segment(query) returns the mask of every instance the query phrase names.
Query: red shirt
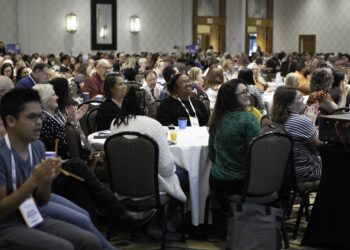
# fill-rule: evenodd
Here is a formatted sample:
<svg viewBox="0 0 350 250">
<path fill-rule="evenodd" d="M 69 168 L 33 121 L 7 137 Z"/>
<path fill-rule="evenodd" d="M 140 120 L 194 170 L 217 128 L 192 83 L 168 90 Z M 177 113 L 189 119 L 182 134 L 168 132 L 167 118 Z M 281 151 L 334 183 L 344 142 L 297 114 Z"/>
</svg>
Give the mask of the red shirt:
<svg viewBox="0 0 350 250">
<path fill-rule="evenodd" d="M 97 95 L 104 95 L 103 86 L 103 82 L 100 77 L 97 73 L 92 73 L 94 74 L 86 79 L 84 84 L 83 91 L 89 92 L 90 96 L 90 98 L 94 98 Z"/>
</svg>

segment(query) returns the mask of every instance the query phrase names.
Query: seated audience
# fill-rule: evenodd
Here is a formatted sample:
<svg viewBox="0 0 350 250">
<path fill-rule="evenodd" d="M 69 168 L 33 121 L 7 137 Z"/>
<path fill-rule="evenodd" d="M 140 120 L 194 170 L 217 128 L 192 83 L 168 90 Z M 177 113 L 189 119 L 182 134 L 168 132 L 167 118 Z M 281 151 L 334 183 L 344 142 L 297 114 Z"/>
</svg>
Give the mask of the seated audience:
<svg viewBox="0 0 350 250">
<path fill-rule="evenodd" d="M 109 190 L 104 188 L 92 171 L 87 167 L 86 163 L 78 158 L 69 160 L 62 165 L 64 169 L 82 178 L 86 181 L 80 182 L 72 178 L 68 178 L 62 174 L 59 177 L 53 184 L 53 191 L 71 200 L 88 211 L 92 219 L 96 221 L 96 208 L 107 213 L 117 220 L 121 220 L 125 224 L 122 220 L 127 220 L 134 219 L 137 221 L 143 220 L 151 215 L 152 210 L 145 213 L 136 214 L 129 211 L 125 211 L 125 209 L 116 198 Z M 52 86 L 48 84 L 43 85 L 38 85 L 32 88 L 39 92 L 43 113 L 42 126 L 40 134 L 40 138 L 44 143 L 47 150 L 51 151 L 55 151 L 55 140 L 59 139 L 58 148 L 58 155 L 68 159 L 67 150 L 68 146 L 65 137 L 65 124 L 62 115 L 56 111 L 58 107 L 57 98 Z"/>
<path fill-rule="evenodd" d="M 265 80 L 261 75 L 259 66 L 255 63 L 251 63 L 246 67 L 253 71 L 253 77 L 255 84 L 259 89 L 259 90 L 263 92 L 264 91 L 268 88 L 268 85 Z"/>
<path fill-rule="evenodd" d="M 105 130 L 109 130 L 111 127 L 111 123 L 115 117 L 119 115 L 123 99 L 127 91 L 127 87 L 124 82 L 124 78 L 117 74 L 109 74 L 106 78 L 104 85 L 104 89 L 105 99 L 99 107 L 96 117 L 96 123 L 98 131 Z"/>
<path fill-rule="evenodd" d="M 13 82 L 14 78 L 14 68 L 12 64 L 10 63 L 4 63 L 1 68 L 0 76 L 1 75 L 9 77 Z"/>
<path fill-rule="evenodd" d="M 1 216 L 0 225 L 0 247 L 6 249 L 102 249 L 99 239 L 91 233 L 68 223 L 45 216 L 39 218 L 37 213 L 36 220 L 40 223 L 34 227 L 28 222 L 30 226 L 26 225 L 18 209 L 22 210 L 22 214 L 27 214 L 22 202 L 26 201 L 30 203 L 32 209 L 47 204 L 50 198 L 52 182 L 60 172 L 61 162 L 60 158 L 48 158 L 44 160 L 45 156 L 45 150 L 43 144 L 38 140 L 41 125 L 40 112 L 41 114 L 40 99 L 38 93 L 32 90 L 24 89 L 15 89 L 4 95 L 1 101 L 0 109 L 0 113 L 8 134 L 0 139 L 0 212 Z M 11 168 L 15 169 L 17 183 L 13 185 L 14 177 L 11 178 Z M 22 215 L 27 219 L 27 215 Z"/>
<path fill-rule="evenodd" d="M 209 157 L 213 164 L 210 173 L 209 182 L 210 188 L 216 192 L 226 195 L 242 194 L 244 182 L 246 175 L 247 156 L 250 142 L 255 137 L 259 135 L 260 129 L 259 123 L 254 115 L 244 110 L 250 105 L 248 88 L 244 81 L 240 79 L 234 79 L 223 84 L 219 90 L 215 107 L 209 122 Z"/>
<path fill-rule="evenodd" d="M 303 182 L 319 180 L 321 178 L 322 162 L 316 147 L 321 144 L 318 138 L 318 130 L 314 124 L 318 114 L 318 104 L 316 103 L 310 106 L 305 107 L 302 94 L 295 87 L 279 86 L 274 93 L 273 102 L 271 113 L 271 120 L 276 123 L 283 124 L 287 130 L 293 142 L 293 163 L 296 173 L 297 181 Z"/>
<path fill-rule="evenodd" d="M 348 81 L 348 77 L 344 70 L 340 69 L 336 69 L 333 73 L 333 77 L 334 79 L 331 90 L 331 95 L 334 102 L 337 103 L 340 101 L 341 91 L 345 87 L 349 88 Z M 346 97 L 345 106 L 345 107 L 349 107 L 350 99 L 350 97 L 349 92 Z"/>
<path fill-rule="evenodd" d="M 9 78 L 5 76 L 0 76 L 0 102 L 3 95 L 4 95 L 9 91 L 15 87 L 12 80 Z M 4 135 L 6 132 L 4 125 L 0 116 L 0 137 Z"/>
<path fill-rule="evenodd" d="M 301 59 L 296 63 L 295 64 L 295 75 L 296 73 L 299 79 L 298 83 L 298 90 L 304 95 L 309 95 L 310 93 L 310 82 L 307 76 L 306 67 L 306 63 L 305 59 Z"/>
<path fill-rule="evenodd" d="M 161 101 L 163 99 L 164 99 L 169 96 L 169 93 L 167 89 L 167 86 L 173 76 L 178 73 L 177 69 L 170 65 L 166 67 L 165 67 L 163 71 L 163 76 L 166 82 L 165 85 L 161 91 L 160 96 Z"/>
<path fill-rule="evenodd" d="M 207 74 L 203 89 L 204 91 L 207 95 L 210 101 L 210 110 L 211 112 L 214 108 L 217 97 L 218 91 L 224 81 L 224 76 L 222 68 L 221 68 L 217 66 L 213 66 L 215 67 L 211 67 Z"/>
<path fill-rule="evenodd" d="M 157 77 L 156 73 L 152 70 L 146 70 L 144 73 L 144 78 L 146 83 L 141 87 L 145 90 L 146 102 L 146 104 L 148 112 L 147 111 L 147 116 L 154 118 L 156 117 L 156 113 L 160 103 L 160 96 L 162 89 L 158 83 L 157 85 Z"/>
<path fill-rule="evenodd" d="M 142 108 L 142 95 L 137 94 L 137 90 L 132 87 L 126 95 L 123 101 L 122 109 L 118 117 L 114 121 L 111 130 L 112 134 L 127 131 L 135 131 L 150 136 L 159 145 L 159 165 L 158 169 L 159 173 L 158 177 L 159 181 L 159 191 L 168 193 L 168 194 L 181 201 L 186 201 L 186 196 L 183 191 L 183 189 L 187 190 L 188 186 L 188 177 L 185 169 L 179 168 L 176 169 L 168 148 L 168 143 L 166 135 L 166 129 L 157 121 L 144 115 Z"/>
<path fill-rule="evenodd" d="M 44 63 L 36 63 L 33 68 L 32 73 L 27 76 L 22 78 L 21 80 L 16 83 L 16 88 L 31 88 L 37 84 L 44 83 L 46 83 L 51 72 L 49 65 L 48 65 Z"/>
<path fill-rule="evenodd" d="M 224 82 L 228 81 L 232 79 L 235 73 L 235 68 L 233 64 L 232 59 L 229 58 L 224 60 L 223 59 L 222 66 L 224 77 Z"/>
<path fill-rule="evenodd" d="M 170 96 L 162 100 L 157 113 L 157 120 L 164 126 L 178 126 L 178 117 L 186 117 L 188 120 L 188 126 L 206 126 L 209 118 L 209 113 L 202 102 L 191 97 L 192 91 L 192 85 L 191 81 L 187 75 L 176 74 L 170 81 L 167 86 Z"/>
<path fill-rule="evenodd" d="M 77 85 L 80 93 L 82 90 L 84 86 L 85 80 L 92 75 L 91 68 L 87 63 L 80 63 L 82 64 L 78 65 L 73 73 L 74 81 Z"/>
<path fill-rule="evenodd" d="M 299 84 L 299 78 L 297 74 L 293 72 L 292 72 L 288 74 L 287 74 L 284 81 L 284 85 L 287 86 L 291 87 L 298 88 Z"/>
<path fill-rule="evenodd" d="M 331 93 L 331 89 L 333 82 L 333 74 L 331 69 L 327 68 L 318 68 L 313 72 L 311 76 L 310 91 L 309 97 L 307 103 L 309 105 L 316 103 L 318 103 L 321 114 L 330 114 L 334 110 L 345 106 L 347 96 L 349 91 L 345 82 L 345 81 L 341 82 L 339 88 L 339 100 L 337 105 L 332 98 Z"/>
<path fill-rule="evenodd" d="M 29 75 L 32 71 L 29 67 L 25 66 L 24 67 L 20 67 L 17 69 L 16 76 L 16 83 L 18 82 L 23 78 Z"/>
<path fill-rule="evenodd" d="M 104 95 L 103 87 L 103 83 L 107 75 L 111 69 L 111 66 L 108 60 L 104 59 L 101 59 L 97 61 L 96 68 L 96 72 L 92 74 L 93 75 L 89 77 L 84 81 L 83 91 L 89 92 L 90 96 L 90 99 L 95 99 L 96 95 Z"/>
<path fill-rule="evenodd" d="M 255 96 L 256 103 L 256 107 L 262 114 L 266 114 L 267 112 L 266 108 L 261 96 L 261 92 L 257 85 L 255 83 L 253 76 L 253 71 L 250 69 L 241 69 L 238 74 L 238 78 L 239 78 L 245 81 L 248 87 L 249 92 L 254 98 Z"/>
</svg>

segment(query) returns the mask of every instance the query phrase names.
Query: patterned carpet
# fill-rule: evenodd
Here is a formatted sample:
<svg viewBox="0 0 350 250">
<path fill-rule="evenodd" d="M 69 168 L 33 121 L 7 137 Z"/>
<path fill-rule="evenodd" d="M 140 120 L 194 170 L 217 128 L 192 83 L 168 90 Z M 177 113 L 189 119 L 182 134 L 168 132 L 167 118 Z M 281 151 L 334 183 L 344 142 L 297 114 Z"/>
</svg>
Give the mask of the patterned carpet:
<svg viewBox="0 0 350 250">
<path fill-rule="evenodd" d="M 183 250 L 187 249 L 200 250 L 214 250 L 225 249 L 225 226 L 226 228 L 225 218 L 214 218 L 215 223 L 210 226 L 207 231 L 207 240 L 204 240 L 204 230 L 202 226 L 197 227 L 187 226 L 187 238 L 186 242 L 181 242 L 179 236 L 174 233 L 169 233 L 166 243 L 166 249 L 171 250 Z M 129 232 L 123 232 L 118 230 L 112 234 L 111 243 L 122 250 L 136 250 L 140 249 L 145 250 L 153 250 L 160 249 L 160 240 L 153 239 L 144 232 L 145 230 L 139 230 L 134 232 L 133 235 Z M 289 249 L 311 249 L 300 246 L 300 243 L 302 236 L 307 224 L 303 217 L 303 219 L 301 223 L 298 237 L 295 241 L 291 239 L 292 231 L 295 223 L 296 215 L 299 205 L 294 205 L 291 217 L 286 223 L 286 228 L 288 232 L 290 246 Z M 100 225 L 101 230 L 106 232 L 104 224 Z"/>
</svg>

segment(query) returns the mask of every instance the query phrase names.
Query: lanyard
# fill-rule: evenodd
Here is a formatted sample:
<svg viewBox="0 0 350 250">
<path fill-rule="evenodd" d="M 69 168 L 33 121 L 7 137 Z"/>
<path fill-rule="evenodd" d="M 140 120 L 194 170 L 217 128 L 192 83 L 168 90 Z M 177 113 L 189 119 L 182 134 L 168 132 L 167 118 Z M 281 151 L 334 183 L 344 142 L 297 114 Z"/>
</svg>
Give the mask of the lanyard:
<svg viewBox="0 0 350 250">
<path fill-rule="evenodd" d="M 58 111 L 58 115 L 62 116 L 61 117 L 61 119 L 59 119 L 50 113 L 44 110 L 43 111 L 44 113 L 49 116 L 53 119 L 63 127 L 65 127 L 65 123 L 64 122 L 65 118 L 63 116 L 60 112 L 61 111 Z"/>
<path fill-rule="evenodd" d="M 31 79 L 35 86 L 37 84 L 35 80 L 32 78 L 31 74 L 29 74 L 29 78 Z"/>
<path fill-rule="evenodd" d="M 184 103 L 183 103 L 179 97 L 177 97 L 178 100 L 184 108 L 189 116 L 190 117 L 192 117 L 189 112 L 187 108 Z M 188 97 L 189 102 L 193 111 L 195 115 L 194 114 L 194 118 L 197 118 L 196 112 L 194 107 L 190 99 L 190 97 Z"/>
<path fill-rule="evenodd" d="M 4 134 L 6 135 L 4 136 L 6 144 L 10 151 L 11 155 L 11 166 L 12 180 L 13 192 L 16 191 L 17 187 L 16 178 L 16 166 L 14 158 L 11 147 L 10 142 L 8 136 L 8 134 Z M 33 166 L 33 161 L 32 148 L 30 143 L 28 146 L 29 157 L 30 159 L 30 165 Z"/>
</svg>

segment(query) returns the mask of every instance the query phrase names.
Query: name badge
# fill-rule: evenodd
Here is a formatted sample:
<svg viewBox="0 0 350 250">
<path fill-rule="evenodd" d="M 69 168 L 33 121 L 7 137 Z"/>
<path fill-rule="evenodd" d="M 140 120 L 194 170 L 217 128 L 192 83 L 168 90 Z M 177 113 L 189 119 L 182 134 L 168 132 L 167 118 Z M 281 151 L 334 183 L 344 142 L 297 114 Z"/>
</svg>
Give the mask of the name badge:
<svg viewBox="0 0 350 250">
<path fill-rule="evenodd" d="M 37 207 L 33 198 L 34 197 L 30 197 L 22 203 L 19 207 L 19 209 L 25 222 L 27 225 L 27 226 L 31 228 L 34 227 L 42 222 L 43 222 L 43 218 L 40 213 Z"/>
<path fill-rule="evenodd" d="M 197 117 L 195 117 L 189 116 L 191 125 L 193 127 L 199 127 L 199 122 Z"/>
</svg>

